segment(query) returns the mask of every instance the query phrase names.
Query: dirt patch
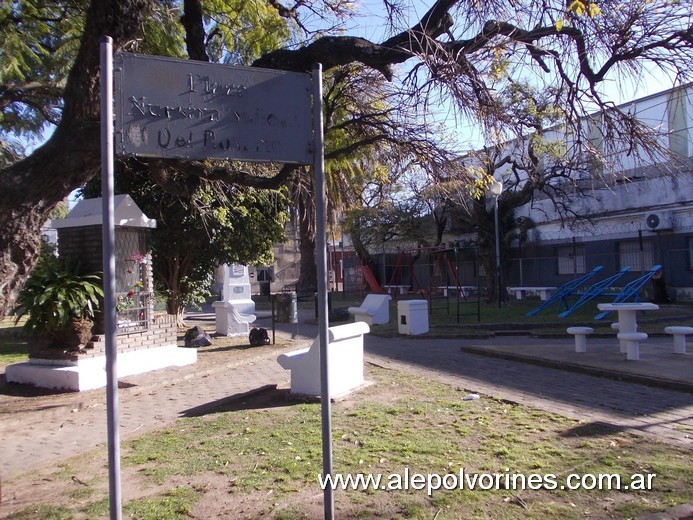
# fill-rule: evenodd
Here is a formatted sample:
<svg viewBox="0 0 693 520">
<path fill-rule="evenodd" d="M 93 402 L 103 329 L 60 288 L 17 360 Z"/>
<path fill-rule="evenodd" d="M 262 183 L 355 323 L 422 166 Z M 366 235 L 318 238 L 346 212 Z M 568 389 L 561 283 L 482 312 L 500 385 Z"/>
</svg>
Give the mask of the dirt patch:
<svg viewBox="0 0 693 520">
<path fill-rule="evenodd" d="M 407 468 L 422 473 L 456 473 L 462 466 L 471 473 L 502 473 L 507 467 L 518 473 L 616 473 L 657 472 L 658 488 L 651 492 L 551 492 L 543 490 L 442 491 L 428 495 L 421 490 L 389 491 L 336 491 L 335 496 L 338 518 L 579 518 L 631 518 L 679 504 L 690 488 L 689 451 L 642 440 L 637 437 L 484 396 L 477 400 L 463 401 L 469 390 L 369 364 L 365 377 L 374 383 L 351 396 L 332 404 L 333 420 L 332 429 L 336 472 L 400 474 Z M 280 388 L 235 399 L 176 422 L 170 427 L 123 443 L 122 484 L 123 503 L 128 509 L 124 517 L 149 518 L 319 519 L 323 517 L 323 495 L 315 479 L 321 468 L 320 435 L 320 407 L 314 400 L 298 399 Z M 0 510 L 0 518 L 36 518 L 41 516 L 12 516 L 19 512 L 36 511 L 41 503 L 68 510 L 69 518 L 104 518 L 108 484 L 105 448 L 100 449 L 63 463 L 21 476 L 7 483 L 5 501 Z M 235 345 L 211 345 L 209 355 L 236 353 L 250 363 L 259 351 Z M 142 512 L 148 500 L 171 514 Z"/>
</svg>

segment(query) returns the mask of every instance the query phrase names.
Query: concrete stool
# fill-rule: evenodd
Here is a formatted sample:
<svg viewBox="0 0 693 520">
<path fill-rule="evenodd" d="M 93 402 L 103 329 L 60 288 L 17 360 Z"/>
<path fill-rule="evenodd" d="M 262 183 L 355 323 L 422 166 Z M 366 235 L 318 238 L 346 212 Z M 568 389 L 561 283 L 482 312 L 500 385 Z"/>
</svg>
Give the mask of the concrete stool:
<svg viewBox="0 0 693 520">
<path fill-rule="evenodd" d="M 610 326 L 613 331 L 614 329 L 617 333 L 620 329 L 620 325 L 619 322 L 612 322 Z M 625 341 L 620 341 L 619 344 L 620 344 L 620 348 L 619 349 L 620 353 L 626 353 L 626 350 Z"/>
<path fill-rule="evenodd" d="M 693 334 L 693 327 L 683 326 L 669 326 L 664 328 L 665 333 L 669 334 L 673 336 L 674 344 L 674 353 L 681 354 L 686 354 L 687 350 L 686 343 L 686 335 L 690 335 Z"/>
<path fill-rule="evenodd" d="M 579 353 L 587 351 L 587 345 L 586 341 L 587 335 L 592 334 L 594 330 L 590 327 L 567 327 L 567 333 L 575 336 L 575 352 L 579 352 Z"/>
<path fill-rule="evenodd" d="M 626 360 L 639 360 L 639 347 L 640 341 L 645 341 L 648 337 L 647 333 L 639 332 L 632 332 L 624 333 L 622 332 L 617 334 L 617 338 L 625 343 L 626 349 Z"/>
</svg>

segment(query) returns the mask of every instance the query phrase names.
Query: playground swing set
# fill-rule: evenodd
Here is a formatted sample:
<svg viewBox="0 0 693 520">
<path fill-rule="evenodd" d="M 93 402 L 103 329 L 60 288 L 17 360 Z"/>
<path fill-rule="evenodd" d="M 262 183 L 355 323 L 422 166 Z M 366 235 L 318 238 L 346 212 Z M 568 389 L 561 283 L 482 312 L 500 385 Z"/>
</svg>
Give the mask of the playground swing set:
<svg viewBox="0 0 693 520">
<path fill-rule="evenodd" d="M 438 247 L 399 250 L 396 263 L 387 284 L 381 285 L 367 265 L 361 265 L 360 270 L 364 281 L 372 293 L 392 292 L 394 301 L 403 294 L 416 295 L 429 301 L 429 310 L 432 311 L 433 296 L 438 296 L 447 301 L 448 313 L 450 313 L 450 294 L 455 292 L 458 318 L 463 315 L 459 311 L 460 304 L 470 302 L 471 289 L 476 289 L 477 317 L 480 322 L 479 280 L 478 275 L 474 285 L 463 285 L 456 249 L 445 249 Z M 647 272 L 619 289 L 615 284 L 631 270 L 631 266 L 625 266 L 618 271 L 598 281 L 588 285 L 605 268 L 600 264 L 588 272 L 567 282 L 557 288 L 549 298 L 536 308 L 526 314 L 531 318 L 558 302 L 558 317 L 563 318 L 570 316 L 575 311 L 596 298 L 613 297 L 611 303 L 640 302 L 639 293 L 643 286 L 662 270 L 662 265 L 656 264 Z M 415 264 L 415 256 L 428 254 L 428 264 L 418 263 L 419 272 L 428 267 L 428 284 L 421 283 Z M 594 316 L 595 320 L 604 319 L 611 311 L 603 311 Z"/>
<path fill-rule="evenodd" d="M 460 303 L 477 303 L 477 310 L 473 313 L 465 313 L 475 315 L 480 322 L 480 304 L 478 286 L 478 277 L 474 285 L 463 285 L 460 280 L 459 269 L 456 260 L 457 249 L 445 249 L 438 247 L 410 249 L 400 250 L 393 270 L 387 284 L 381 285 L 367 265 L 360 265 L 361 274 L 370 291 L 376 293 L 391 292 L 394 300 L 405 294 L 413 294 L 429 301 L 429 312 L 433 310 L 432 303 L 435 295 L 446 299 L 448 314 L 450 313 L 450 293 L 456 293 L 457 321 L 464 315 L 460 310 Z M 419 264 L 419 269 L 429 269 L 428 284 L 422 283 L 416 273 L 415 262 L 415 255 L 428 254 L 428 264 Z M 473 288 L 477 289 L 477 296 L 475 300 L 469 299 Z M 431 261 L 431 256 L 435 254 L 435 260 Z M 451 257 L 455 254 L 455 263 Z"/>
</svg>

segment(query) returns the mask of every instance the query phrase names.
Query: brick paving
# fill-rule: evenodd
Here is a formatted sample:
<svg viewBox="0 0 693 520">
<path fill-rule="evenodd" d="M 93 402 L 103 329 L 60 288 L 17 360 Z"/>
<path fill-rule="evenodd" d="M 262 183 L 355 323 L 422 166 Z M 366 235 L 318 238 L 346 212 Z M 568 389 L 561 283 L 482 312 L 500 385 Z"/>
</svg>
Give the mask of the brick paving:
<svg viewBox="0 0 693 520">
<path fill-rule="evenodd" d="M 209 407 L 270 385 L 275 385 L 288 379 L 288 375 L 276 362 L 277 350 L 266 350 L 264 354 L 257 355 L 241 363 L 230 363 L 196 373 L 196 366 L 176 367 L 122 379 L 126 386 L 118 391 L 120 438 L 124 440 L 152 430 L 169 426 L 177 419 L 193 412 L 201 407 Z M 36 409 L 16 412 L 14 419 L 0 422 L 0 476 L 5 480 L 32 469 L 56 462 L 107 443 L 107 414 L 105 389 L 87 392 L 62 394 L 49 399 L 53 404 Z"/>
<path fill-rule="evenodd" d="M 616 380 L 513 360 L 489 357 L 462 351 L 460 347 L 470 344 L 482 345 L 481 341 L 455 339 L 399 338 L 384 338 L 367 335 L 366 340 L 366 360 L 370 363 L 435 379 L 472 391 L 590 422 L 605 423 L 626 431 L 693 448 L 693 393 Z M 290 375 L 276 363 L 277 349 L 256 349 L 235 361 L 211 366 L 192 366 L 167 369 L 126 379 L 127 387 L 119 390 L 120 435 L 123 440 L 172 424 L 177 418 L 193 414 L 202 407 L 209 409 L 225 401 L 270 385 L 286 384 Z M 101 390 L 75 394 L 61 394 L 42 401 L 40 406 L 33 408 L 28 404 L 38 402 L 27 398 L 27 408 L 11 414 L 0 422 L 0 478 L 7 480 L 29 470 L 53 463 L 106 443 L 106 419 L 105 392 Z M 302 347 L 317 334 L 317 326 L 308 322 L 300 325 L 300 335 L 296 335 L 296 326 L 283 326 L 285 337 L 295 336 L 295 343 L 284 350 Z M 522 344 L 527 338 L 501 337 L 487 342 Z M 569 345 L 572 340 L 532 340 L 534 345 L 550 342 L 557 345 Z M 683 360 L 690 364 L 689 353 Z"/>
</svg>

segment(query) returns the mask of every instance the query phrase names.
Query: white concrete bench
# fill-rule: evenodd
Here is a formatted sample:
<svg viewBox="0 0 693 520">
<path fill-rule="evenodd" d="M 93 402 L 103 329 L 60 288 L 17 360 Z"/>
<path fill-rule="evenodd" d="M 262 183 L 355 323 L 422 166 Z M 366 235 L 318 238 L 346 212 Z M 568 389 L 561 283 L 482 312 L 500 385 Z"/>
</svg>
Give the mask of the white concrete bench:
<svg viewBox="0 0 693 520">
<path fill-rule="evenodd" d="M 365 298 L 362 304 L 358 307 L 348 307 L 349 314 L 354 315 L 354 322 L 364 322 L 369 325 L 380 324 L 387 324 L 389 321 L 389 303 L 392 296 L 385 294 L 368 294 Z"/>
<path fill-rule="evenodd" d="M 542 301 L 546 301 L 550 296 L 552 291 L 556 289 L 556 287 L 507 287 L 507 291 L 514 292 L 517 300 L 521 300 L 529 293 L 533 294 L 538 293 Z"/>
<path fill-rule="evenodd" d="M 619 332 L 616 337 L 625 345 L 626 351 L 626 360 L 639 360 L 639 350 L 640 342 L 647 340 L 648 336 L 645 332 Z"/>
<path fill-rule="evenodd" d="M 364 364 L 363 347 L 363 336 L 370 331 L 370 327 L 363 321 L 328 328 L 328 363 L 329 397 L 333 398 L 348 394 L 364 384 L 363 368 Z M 321 392 L 320 369 L 320 338 L 316 338 L 310 347 L 279 355 L 276 361 L 285 369 L 291 371 L 291 393 L 315 396 L 320 396 Z"/>
<path fill-rule="evenodd" d="M 626 353 L 626 346 L 625 341 L 619 341 L 619 349 L 620 353 Z M 620 324 L 617 322 L 612 322 L 610 326 L 612 330 L 616 330 L 617 334 L 620 329 Z"/>
<path fill-rule="evenodd" d="M 407 293 L 410 287 L 410 285 L 384 285 L 383 287 L 386 289 L 388 293 L 392 293 L 397 292 L 401 295 L 403 295 Z"/>
<path fill-rule="evenodd" d="M 567 327 L 567 333 L 575 336 L 575 352 L 582 353 L 587 351 L 587 336 L 594 332 L 593 328 L 589 327 Z"/>
<path fill-rule="evenodd" d="M 462 298 L 465 298 L 471 295 L 471 292 L 477 287 L 473 286 L 456 286 L 452 285 L 450 286 L 438 286 L 438 288 L 443 290 L 443 296 L 446 297 L 448 296 L 448 292 L 459 292 L 459 296 Z"/>
<path fill-rule="evenodd" d="M 673 336 L 674 346 L 674 353 L 681 354 L 687 354 L 686 336 L 693 334 L 693 327 L 683 326 L 669 326 L 664 328 L 665 333 L 669 334 Z"/>
</svg>

